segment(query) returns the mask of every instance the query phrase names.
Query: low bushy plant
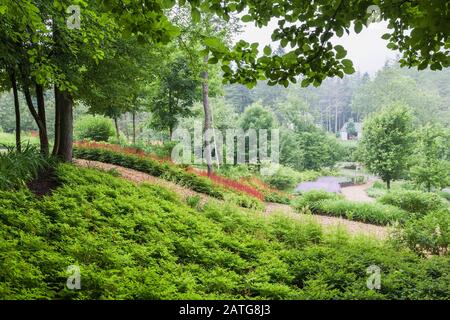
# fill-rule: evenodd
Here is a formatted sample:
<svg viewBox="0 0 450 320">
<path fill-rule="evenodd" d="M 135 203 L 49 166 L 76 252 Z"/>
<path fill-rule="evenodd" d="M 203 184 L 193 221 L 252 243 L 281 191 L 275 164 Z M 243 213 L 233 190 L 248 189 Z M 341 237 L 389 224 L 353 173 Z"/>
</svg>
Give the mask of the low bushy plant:
<svg viewBox="0 0 450 320">
<path fill-rule="evenodd" d="M 379 204 L 377 203 L 370 203 L 354 202 L 344 199 L 342 195 L 323 191 L 314 190 L 305 193 L 294 200 L 293 203 L 294 208 L 299 212 L 303 212 L 305 209 L 309 209 L 313 213 L 334 216 L 342 217 L 347 219 L 383 225 L 391 224 L 397 222 L 403 223 L 405 221 L 409 218 L 409 214 L 405 211 L 393 206 Z"/>
<path fill-rule="evenodd" d="M 324 233 L 318 225 L 277 216 L 266 218 L 224 203 L 208 203 L 198 212 L 185 204 L 173 193 L 159 186 L 143 185 L 137 186 L 124 180 L 94 169 L 83 169 L 64 164 L 57 167 L 58 179 L 64 183 L 49 196 L 38 199 L 25 189 L 14 191 L 0 191 L 0 299 L 336 299 L 448 299 L 450 292 L 448 281 L 450 274 L 448 256 L 422 258 L 409 250 L 364 237 L 353 238 L 342 233 Z M 371 265 L 378 265 L 383 273 L 382 291 L 367 289 L 367 268 Z M 80 266 L 82 290 L 67 290 L 67 268 L 71 265 Z"/>
<path fill-rule="evenodd" d="M 443 198 L 447 200 L 448 201 L 450 201 L 450 192 L 442 191 L 441 190 L 438 194 Z"/>
<path fill-rule="evenodd" d="M 37 176 L 40 170 L 54 162 L 50 159 L 46 158 L 41 155 L 37 147 L 30 145 L 22 146 L 22 151 L 18 152 L 14 147 L 8 147 L 6 152 L 0 152 L 0 189 L 8 189 L 17 188 L 24 185 L 27 181 L 31 180 Z"/>
<path fill-rule="evenodd" d="M 410 248 L 422 255 L 434 254 L 435 255 L 443 255 L 449 253 L 450 239 L 450 212 L 445 210 L 439 211 L 431 212 L 416 220 L 409 220 L 404 227 L 397 229 L 394 235 L 396 239 L 405 244 Z"/>
<path fill-rule="evenodd" d="M 314 212 L 327 215 L 342 217 L 351 220 L 382 225 L 394 224 L 398 222 L 403 223 L 412 217 L 406 212 L 396 207 L 392 206 L 375 203 L 354 202 L 342 199 L 340 200 L 327 200 L 321 201 L 314 205 L 313 213 Z"/>
<path fill-rule="evenodd" d="M 298 181 L 298 172 L 293 169 L 284 166 L 280 166 L 280 168 L 274 173 L 270 175 L 264 176 L 263 177 L 264 182 L 268 183 L 272 187 L 283 191 L 291 189 L 295 186 Z"/>
<path fill-rule="evenodd" d="M 76 139 L 81 140 L 106 141 L 105 142 L 109 140 L 109 138 L 114 136 L 115 130 L 111 119 L 104 117 L 100 116 L 96 116 L 86 115 L 77 120 L 75 124 L 74 131 Z"/>
<path fill-rule="evenodd" d="M 200 177 L 181 168 L 149 158 L 136 155 L 122 153 L 100 148 L 94 148 L 74 147 L 74 156 L 82 159 L 98 161 L 109 163 L 133 169 L 180 184 L 200 193 L 203 193 L 219 199 L 223 199 L 223 190 L 220 188 L 215 186 L 206 178 Z"/>
<path fill-rule="evenodd" d="M 337 194 L 320 190 L 312 190 L 302 194 L 302 195 L 295 198 L 292 202 L 293 207 L 299 211 L 301 211 L 307 207 L 311 209 L 314 209 L 316 205 L 321 201 L 330 199 L 333 200 L 338 200 L 343 198 L 342 196 Z"/>
<path fill-rule="evenodd" d="M 225 195 L 225 200 L 238 206 L 250 209 L 259 210 L 263 210 L 264 207 L 262 202 L 259 200 L 253 197 L 248 196 L 244 194 L 229 193 Z"/>
<path fill-rule="evenodd" d="M 200 204 L 200 197 L 199 195 L 195 195 L 193 196 L 189 196 L 186 198 L 186 202 L 191 208 L 198 209 Z"/>
<path fill-rule="evenodd" d="M 378 199 L 379 203 L 387 204 L 395 206 L 412 213 L 425 214 L 428 212 L 434 211 L 446 208 L 447 205 L 443 202 L 442 198 L 438 195 L 434 193 L 417 191 L 418 190 L 404 190 L 398 189 L 387 193 L 379 198 Z"/>
</svg>

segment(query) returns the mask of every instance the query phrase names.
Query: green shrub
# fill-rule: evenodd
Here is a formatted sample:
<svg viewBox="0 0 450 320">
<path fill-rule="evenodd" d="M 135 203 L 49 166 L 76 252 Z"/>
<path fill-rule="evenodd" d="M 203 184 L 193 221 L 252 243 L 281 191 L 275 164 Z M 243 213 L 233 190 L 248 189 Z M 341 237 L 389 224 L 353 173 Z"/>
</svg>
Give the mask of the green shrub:
<svg viewBox="0 0 450 320">
<path fill-rule="evenodd" d="M 250 209 L 258 210 L 262 210 L 264 208 L 262 203 L 258 199 L 243 194 L 229 193 L 225 195 L 225 200 L 229 201 L 229 202 L 239 206 L 242 207 Z"/>
<path fill-rule="evenodd" d="M 118 139 L 115 133 L 114 135 L 109 137 L 107 141 L 108 143 L 123 146 L 127 146 L 128 144 L 128 142 L 125 136 L 122 134 L 119 135 L 119 137 Z"/>
<path fill-rule="evenodd" d="M 263 176 L 263 181 L 269 184 L 270 186 L 279 190 L 287 190 L 293 188 L 298 181 L 298 172 L 293 169 L 284 166 L 280 166 L 280 167 L 275 173 L 271 175 Z"/>
<path fill-rule="evenodd" d="M 440 191 L 438 194 L 443 198 L 447 200 L 448 201 L 450 201 L 450 193 L 445 191 Z"/>
<path fill-rule="evenodd" d="M 252 171 L 249 165 L 222 165 L 217 171 L 218 174 L 225 176 L 232 179 L 248 178 L 252 177 L 254 173 Z"/>
<path fill-rule="evenodd" d="M 448 299 L 450 292 L 448 284 L 450 259 L 446 256 L 423 259 L 409 250 L 364 237 L 353 238 L 341 233 L 323 233 L 318 224 L 304 223 L 284 217 L 273 216 L 267 219 L 224 203 L 207 203 L 201 211 L 196 211 L 180 201 L 174 193 L 158 186 L 144 185 L 138 186 L 94 169 L 83 169 L 68 165 L 60 165 L 57 169 L 59 179 L 64 183 L 49 196 L 39 199 L 25 190 L 13 192 L 0 191 L 0 299 L 376 299 Z M 382 289 L 377 291 L 367 289 L 367 268 L 371 265 L 378 265 L 382 271 Z M 68 265 L 79 265 L 82 279 L 82 290 L 68 290 L 66 286 Z"/>
<path fill-rule="evenodd" d="M 338 200 L 343 198 L 342 195 L 337 194 L 319 190 L 312 190 L 302 194 L 302 195 L 295 198 L 292 202 L 293 207 L 297 210 L 300 211 L 305 208 L 314 209 L 316 205 L 321 201 L 330 199 L 333 200 Z"/>
<path fill-rule="evenodd" d="M 100 116 L 94 116 L 86 115 L 79 119 L 75 124 L 74 130 L 76 139 L 81 140 L 106 141 L 115 134 L 115 130 L 111 119 Z"/>
<path fill-rule="evenodd" d="M 200 197 L 199 195 L 195 195 L 193 196 L 189 196 L 186 198 L 186 202 L 191 208 L 198 209 L 199 207 L 200 201 Z"/>
<path fill-rule="evenodd" d="M 174 141 L 170 141 L 162 144 L 155 144 L 147 145 L 143 147 L 143 150 L 148 153 L 153 154 L 160 158 L 170 158 L 173 149 L 177 144 L 179 142 Z"/>
<path fill-rule="evenodd" d="M 269 191 L 264 194 L 264 201 L 269 202 L 284 204 L 290 204 L 291 202 L 291 200 L 289 196 L 288 195 L 276 192 L 273 192 Z"/>
<path fill-rule="evenodd" d="M 382 189 L 386 189 L 385 183 L 379 180 L 375 181 L 372 185 L 372 188 Z"/>
<path fill-rule="evenodd" d="M 38 149 L 34 146 L 28 145 L 22 148 L 22 152 L 18 152 L 14 147 L 8 147 L 7 152 L 0 152 L 0 189 L 6 189 L 17 188 L 24 185 L 27 181 L 31 180 L 37 176 L 40 170 L 50 165 L 54 161 L 45 158 L 40 154 Z"/>
<path fill-rule="evenodd" d="M 397 229 L 395 233 L 395 238 L 420 254 L 425 255 L 430 253 L 435 255 L 444 254 L 448 254 L 450 242 L 450 212 L 445 210 L 428 213 L 419 219 L 408 221 L 402 229 Z"/>
<path fill-rule="evenodd" d="M 345 199 L 340 195 L 323 191 L 314 191 L 305 192 L 302 196 L 297 197 L 293 202 L 293 206 L 298 212 L 302 212 L 306 209 L 310 209 L 313 213 L 326 215 L 342 217 L 347 219 L 383 225 L 391 224 L 395 222 L 400 222 L 402 223 L 408 219 L 408 213 L 396 207 L 374 203 L 353 202 Z"/>
<path fill-rule="evenodd" d="M 396 207 L 387 205 L 383 205 L 376 203 L 371 203 L 355 202 L 341 199 L 343 200 L 324 200 L 317 203 L 314 206 L 313 212 L 328 215 L 342 217 L 347 219 L 382 225 L 386 225 L 396 223 L 396 222 L 403 223 L 410 218 L 408 213 Z"/>
<path fill-rule="evenodd" d="M 134 155 L 116 152 L 99 148 L 90 148 L 74 147 L 74 156 L 81 159 L 92 160 L 104 162 L 117 165 L 147 173 L 156 177 L 160 177 L 184 186 L 200 193 L 203 193 L 219 199 L 223 199 L 223 190 L 220 188 L 215 186 L 206 178 L 200 177 L 192 173 L 187 172 L 179 167 L 148 158 L 144 158 Z"/>
<path fill-rule="evenodd" d="M 437 194 L 412 190 L 404 190 L 398 189 L 387 193 L 378 199 L 380 203 L 392 205 L 400 208 L 406 211 L 413 213 L 424 214 L 433 211 L 442 209 L 446 207 L 446 205 L 443 201 Z"/>
</svg>

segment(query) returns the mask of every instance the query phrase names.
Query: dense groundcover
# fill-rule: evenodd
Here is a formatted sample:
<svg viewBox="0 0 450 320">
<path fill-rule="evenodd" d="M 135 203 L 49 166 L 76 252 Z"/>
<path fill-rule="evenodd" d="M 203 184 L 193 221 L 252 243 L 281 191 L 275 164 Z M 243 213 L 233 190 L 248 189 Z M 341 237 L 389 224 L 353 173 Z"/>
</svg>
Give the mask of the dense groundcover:
<svg viewBox="0 0 450 320">
<path fill-rule="evenodd" d="M 26 190 L 11 192 L 0 191 L 0 298 L 5 299 L 111 299 L 195 299 L 206 298 L 331 299 L 356 298 L 365 299 L 382 298 L 405 299 L 431 298 L 450 299 L 450 261 L 448 257 L 420 258 L 411 252 L 365 238 L 350 238 L 342 232 L 324 234 L 319 226 L 314 224 L 301 224 L 279 216 L 268 219 L 260 218 L 254 213 L 221 204 L 207 204 L 202 210 L 194 210 L 179 201 L 176 195 L 161 188 L 148 185 L 137 187 L 110 174 L 88 169 L 80 169 L 70 165 L 60 165 L 56 170 L 63 183 L 50 197 L 37 198 Z M 65 287 L 67 278 L 66 269 L 72 264 L 79 265 L 81 273 L 81 290 L 70 290 Z M 367 267 L 377 265 L 381 270 L 381 289 L 373 291 L 367 288 Z"/>
</svg>

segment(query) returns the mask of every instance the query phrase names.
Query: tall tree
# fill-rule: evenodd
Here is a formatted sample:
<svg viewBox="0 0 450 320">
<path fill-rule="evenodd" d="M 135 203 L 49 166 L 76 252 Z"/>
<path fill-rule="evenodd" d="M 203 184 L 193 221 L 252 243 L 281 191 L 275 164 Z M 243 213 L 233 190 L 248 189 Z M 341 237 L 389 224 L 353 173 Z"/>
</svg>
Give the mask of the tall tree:
<svg viewBox="0 0 450 320">
<path fill-rule="evenodd" d="M 380 176 L 390 190 L 391 181 L 398 179 L 404 174 L 408 164 L 408 158 L 412 150 L 412 118 L 410 109 L 402 105 L 398 104 L 388 106 L 380 112 L 375 114 L 364 122 L 363 129 L 363 136 L 359 146 L 359 152 L 361 160 L 371 172 Z"/>
<path fill-rule="evenodd" d="M 420 186 L 424 186 L 429 192 L 433 188 L 442 188 L 450 184 L 450 132 L 438 124 L 432 124 L 430 123 L 418 129 L 415 135 L 417 143 L 413 157 L 413 165 L 411 168 L 410 174 L 413 181 Z"/>
</svg>

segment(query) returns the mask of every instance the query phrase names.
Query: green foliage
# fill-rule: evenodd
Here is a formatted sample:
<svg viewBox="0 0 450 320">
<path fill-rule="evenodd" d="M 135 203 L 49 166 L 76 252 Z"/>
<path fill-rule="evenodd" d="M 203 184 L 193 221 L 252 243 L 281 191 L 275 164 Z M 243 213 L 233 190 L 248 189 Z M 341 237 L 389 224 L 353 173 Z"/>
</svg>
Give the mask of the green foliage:
<svg viewBox="0 0 450 320">
<path fill-rule="evenodd" d="M 379 71 L 373 79 L 369 79 L 357 88 L 352 98 L 351 105 L 352 111 L 359 114 L 363 117 L 379 111 L 385 106 L 397 103 L 404 103 L 411 107 L 412 112 L 415 117 L 414 122 L 417 126 L 429 123 L 440 123 L 444 125 L 448 125 L 448 111 L 446 107 L 448 103 L 448 93 L 444 90 L 440 90 L 441 83 L 447 83 L 449 74 L 448 70 L 444 70 L 439 74 L 429 70 L 418 71 L 410 69 L 401 69 L 398 64 L 389 64 Z"/>
<path fill-rule="evenodd" d="M 171 133 L 178 123 L 178 118 L 191 115 L 190 109 L 193 105 L 195 99 L 200 95 L 199 90 L 200 82 L 193 73 L 187 59 L 181 57 L 164 67 L 160 75 L 159 85 L 157 89 L 157 93 L 153 98 L 150 108 L 152 115 L 151 120 L 149 124 L 152 128 L 160 130 L 167 130 Z"/>
<path fill-rule="evenodd" d="M 298 172 L 288 167 L 282 166 L 272 175 L 263 176 L 263 180 L 271 186 L 279 190 L 288 190 L 293 188 L 299 181 L 299 176 Z"/>
<path fill-rule="evenodd" d="M 174 193 L 158 187 L 147 185 L 137 186 L 93 169 L 81 169 L 68 165 L 60 165 L 57 170 L 60 180 L 65 183 L 53 192 L 52 196 L 37 199 L 25 190 L 14 192 L 0 191 L 0 299 L 375 299 L 446 299 L 450 294 L 448 283 L 448 257 L 421 258 L 405 249 L 401 249 L 363 237 L 353 238 L 341 233 L 325 234 L 316 223 L 301 223 L 286 217 L 274 216 L 265 218 L 222 204 L 207 203 L 201 211 L 196 211 L 181 202 Z M 374 264 L 382 268 L 383 285 L 380 291 L 368 290 L 366 268 Z M 68 265 L 80 266 L 82 290 L 67 290 Z"/>
<path fill-rule="evenodd" d="M 114 136 L 115 130 L 111 120 L 105 117 L 97 116 L 92 116 L 86 115 L 76 121 L 74 130 L 76 139 L 80 140 L 84 140 L 103 141 L 107 142 L 110 137 Z"/>
<path fill-rule="evenodd" d="M 343 198 L 342 196 L 337 194 L 319 190 L 312 190 L 302 194 L 302 195 L 296 198 L 292 203 L 293 207 L 297 210 L 300 211 L 306 208 L 310 209 L 315 210 L 315 205 L 319 203 L 320 201 L 325 200 L 339 200 Z"/>
<path fill-rule="evenodd" d="M 262 106 L 261 103 L 256 102 L 246 108 L 240 119 L 240 126 L 243 130 L 248 131 L 246 130 L 252 129 L 256 130 L 263 129 L 269 130 L 275 127 L 276 123 L 273 114 Z"/>
<path fill-rule="evenodd" d="M 433 187 L 439 189 L 450 185 L 450 133 L 445 131 L 443 127 L 439 125 L 428 124 L 417 131 L 416 136 L 418 142 L 413 157 L 413 161 L 414 165 L 411 167 L 410 174 L 412 180 L 419 186 L 425 187 L 429 192 Z"/>
<path fill-rule="evenodd" d="M 178 142 L 174 141 L 167 141 L 162 144 L 155 144 L 147 145 L 142 147 L 143 150 L 148 153 L 153 154 L 160 158 L 170 158 L 173 149 Z"/>
<path fill-rule="evenodd" d="M 39 171 L 52 163 L 51 159 L 45 159 L 39 152 L 35 146 L 27 145 L 22 148 L 22 152 L 18 152 L 14 147 L 8 147 L 7 152 L 0 152 L 0 189 L 12 189 L 20 187 L 37 176 Z"/>
<path fill-rule="evenodd" d="M 438 192 L 438 193 L 440 196 L 448 201 L 450 201 L 450 192 L 442 191 Z"/>
<path fill-rule="evenodd" d="M 357 134 L 356 128 L 354 123 L 352 118 L 351 120 L 350 118 L 350 120 L 347 125 L 347 131 L 348 135 L 353 136 Z"/>
<path fill-rule="evenodd" d="M 284 204 L 290 204 L 291 202 L 291 200 L 289 196 L 288 195 L 276 192 L 269 192 L 271 191 L 264 193 L 264 201 L 269 202 Z"/>
<path fill-rule="evenodd" d="M 315 212 L 322 214 L 341 217 L 351 220 L 359 221 L 376 224 L 383 225 L 395 224 L 396 222 L 402 223 L 411 217 L 408 213 L 396 207 L 387 205 L 383 205 L 375 203 L 366 203 L 354 202 L 347 200 L 326 200 L 315 204 Z"/>
<path fill-rule="evenodd" d="M 282 144 L 281 149 L 280 162 L 285 165 L 290 166 L 298 171 L 309 170 L 318 170 L 324 167 L 330 167 L 336 164 L 336 162 L 343 159 L 343 148 L 336 138 L 317 128 L 309 127 L 308 129 L 297 132 L 288 131 L 281 133 L 281 138 Z"/>
<path fill-rule="evenodd" d="M 223 190 L 215 186 L 206 178 L 196 176 L 195 174 L 187 172 L 183 169 L 179 167 L 148 158 L 143 158 L 133 155 L 115 152 L 109 150 L 98 148 L 84 148 L 76 147 L 74 150 L 74 156 L 81 159 L 92 160 L 114 164 L 133 169 L 180 184 L 200 193 L 206 194 L 223 200 Z"/>
<path fill-rule="evenodd" d="M 250 166 L 246 165 L 223 165 L 216 171 L 221 175 L 223 175 L 229 178 L 233 179 L 248 178 L 252 177 L 254 173 Z"/>
<path fill-rule="evenodd" d="M 395 206 L 412 213 L 417 213 L 423 215 L 429 212 L 439 210 L 446 208 L 447 204 L 445 204 L 439 195 L 434 193 L 424 192 L 413 190 L 404 190 L 398 189 L 387 193 L 379 198 L 377 200 L 381 203 Z"/>
<path fill-rule="evenodd" d="M 314 213 L 342 217 L 351 220 L 353 220 L 383 225 L 392 224 L 396 222 L 400 222 L 402 223 L 410 217 L 407 212 L 393 206 L 377 204 L 378 203 L 363 203 L 346 200 L 340 195 L 323 191 L 308 191 L 294 200 L 293 205 L 297 211 L 302 212 L 306 209 L 310 210 Z"/>
<path fill-rule="evenodd" d="M 15 147 L 16 143 L 15 136 L 15 134 L 6 133 L 4 132 L 0 132 L 0 148 L 9 147 Z M 38 145 L 40 140 L 36 137 L 35 137 L 22 133 L 21 135 L 22 141 L 22 145 L 30 144 L 31 145 Z"/>
<path fill-rule="evenodd" d="M 363 133 L 363 137 L 359 145 L 359 153 L 360 159 L 367 167 L 372 172 L 380 176 L 387 184 L 388 190 L 392 180 L 400 179 L 408 165 L 408 157 L 411 151 L 412 143 L 411 135 L 412 131 L 412 127 L 411 116 L 408 108 L 402 105 L 396 104 L 372 116 L 364 122 Z"/>
<path fill-rule="evenodd" d="M 340 147 L 339 149 L 340 153 L 338 161 L 351 162 L 355 161 L 355 154 L 357 149 L 357 145 L 351 140 L 347 140 L 349 141 L 340 141 Z"/>
<path fill-rule="evenodd" d="M 255 198 L 244 194 L 231 193 L 227 193 L 225 196 L 225 200 L 238 206 L 245 208 L 252 209 L 260 211 L 264 209 L 264 204 L 263 206 L 262 202 Z"/>
<path fill-rule="evenodd" d="M 449 253 L 450 239 L 450 211 L 442 210 L 428 213 L 419 219 L 408 221 L 402 229 L 397 229 L 394 235 L 394 239 L 405 244 L 410 248 L 418 253 L 423 255 L 430 254 L 436 255 Z"/>
<path fill-rule="evenodd" d="M 201 199 L 199 195 L 194 195 L 196 196 L 190 196 L 186 198 L 186 201 L 187 205 L 191 207 L 191 208 L 198 209 L 200 204 L 200 201 Z"/>
<path fill-rule="evenodd" d="M 365 191 L 369 197 L 376 198 L 378 198 L 386 194 L 387 192 L 387 190 L 382 188 L 376 188 L 372 186 L 372 187 L 369 188 L 365 190 Z"/>
</svg>

